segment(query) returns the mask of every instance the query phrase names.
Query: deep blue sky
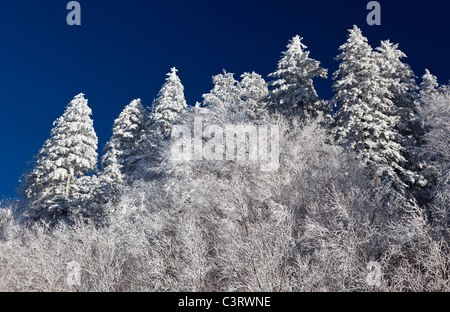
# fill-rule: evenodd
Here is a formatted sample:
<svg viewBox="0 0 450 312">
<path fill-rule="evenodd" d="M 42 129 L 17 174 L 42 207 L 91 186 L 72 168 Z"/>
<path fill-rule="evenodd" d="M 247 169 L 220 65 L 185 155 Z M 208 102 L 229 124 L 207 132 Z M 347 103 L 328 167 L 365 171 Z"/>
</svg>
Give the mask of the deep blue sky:
<svg viewBox="0 0 450 312">
<path fill-rule="evenodd" d="M 281 53 L 292 36 L 299 34 L 311 52 L 310 56 L 320 61 L 332 74 L 338 65 L 333 59 L 338 53 L 337 48 L 346 41 L 347 30 L 357 24 L 375 48 L 381 40 L 387 39 L 400 44 L 417 76 L 421 76 L 426 68 L 439 77 L 439 83 L 447 83 L 450 78 L 449 50 L 450 4 L 446 1 L 380 1 L 382 12 L 382 26 L 367 26 L 366 21 L 368 1 L 311 1 L 237 0 L 220 1 L 172 0 L 155 1 L 135 0 L 122 1 L 80 0 L 82 26 L 68 26 L 66 22 L 68 0 L 8 0 L 0 3 L 0 198 L 14 196 L 20 175 L 48 137 L 54 120 L 62 114 L 66 105 L 77 93 L 84 92 L 93 111 L 94 124 L 99 138 L 100 151 L 111 134 L 111 126 L 125 105 L 135 98 L 141 98 L 144 104 L 149 106 L 163 83 L 167 73 L 173 65 L 178 68 L 188 103 L 195 104 L 212 86 L 211 77 L 225 69 L 239 76 L 246 71 L 255 71 L 265 77 L 275 69 Z M 321 96 L 327 99 L 331 97 L 331 79 L 316 82 L 316 87 Z"/>
</svg>

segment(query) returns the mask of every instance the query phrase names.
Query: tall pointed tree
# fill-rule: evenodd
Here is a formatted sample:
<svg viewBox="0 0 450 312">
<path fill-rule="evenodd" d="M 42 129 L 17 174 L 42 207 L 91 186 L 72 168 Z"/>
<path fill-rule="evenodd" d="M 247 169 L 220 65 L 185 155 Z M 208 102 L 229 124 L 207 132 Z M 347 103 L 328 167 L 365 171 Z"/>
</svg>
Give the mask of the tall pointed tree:
<svg viewBox="0 0 450 312">
<path fill-rule="evenodd" d="M 406 160 L 402 155 L 404 148 L 401 144 L 402 140 L 401 135 L 396 128 L 400 118 L 395 114 L 397 110 L 393 101 L 393 94 L 390 88 L 389 80 L 383 77 L 377 57 L 359 28 L 355 25 L 349 32 L 348 41 L 338 49 L 343 52 L 335 58 L 340 62 L 339 68 L 334 74 L 335 81 L 333 87 L 335 94 L 332 101 L 338 108 L 334 123 L 334 132 L 338 143 L 358 152 L 365 164 L 370 168 L 373 175 L 384 180 L 392 181 L 394 186 L 400 193 L 404 193 L 407 186 L 402 180 L 411 178 L 411 172 L 402 167 Z"/>
<path fill-rule="evenodd" d="M 91 118 L 92 110 L 88 107 L 88 102 L 82 93 L 76 96 L 68 105 L 63 115 L 55 121 L 50 137 L 38 153 L 35 166 L 26 179 L 27 186 L 26 195 L 32 202 L 36 215 L 41 216 L 46 214 L 54 217 L 58 215 L 68 213 L 66 202 L 77 195 L 72 192 L 74 180 L 97 170 L 97 148 L 98 140 L 93 127 L 93 122 Z"/>
<path fill-rule="evenodd" d="M 181 113 L 187 106 L 184 94 L 184 88 L 177 74 L 178 71 L 174 66 L 167 75 L 166 81 L 163 85 L 152 105 L 152 112 L 147 124 L 148 134 L 148 152 L 151 159 L 154 160 L 158 159 L 160 144 L 164 141 L 170 138 L 173 125 L 181 121 Z"/>
<path fill-rule="evenodd" d="M 268 109 L 274 111 L 288 115 L 298 115 L 304 117 L 316 117 L 319 111 L 324 111 L 323 103 L 320 99 L 314 87 L 313 79 L 317 77 L 327 78 L 327 70 L 320 67 L 320 62 L 310 58 L 309 57 L 310 52 L 306 50 L 307 46 L 302 43 L 302 38 L 298 36 L 293 37 L 287 47 L 287 51 L 283 52 L 282 58 L 278 63 L 278 70 L 268 76 L 274 79 L 269 84 Z"/>
<path fill-rule="evenodd" d="M 389 88 L 392 93 L 394 103 L 400 108 L 409 108 L 416 111 L 415 105 L 416 93 L 418 89 L 415 79 L 416 78 L 411 68 L 408 64 L 402 62 L 402 59 L 408 56 L 398 48 L 398 44 L 394 44 L 387 40 L 385 41 L 381 41 L 381 45 L 377 48 L 378 54 L 378 59 L 381 72 L 384 78 L 389 79 Z"/>
<path fill-rule="evenodd" d="M 437 79 L 437 77 L 430 73 L 431 72 L 427 69 L 426 68 L 425 73 L 422 77 L 422 82 L 420 85 L 420 95 L 421 97 L 434 95 L 438 93 L 438 89 L 439 85 Z"/>
<path fill-rule="evenodd" d="M 114 123 L 112 131 L 112 136 L 104 148 L 104 154 L 102 158 L 102 167 L 104 171 L 107 165 L 112 165 L 111 160 L 114 159 L 120 167 L 123 174 L 128 175 L 134 171 L 137 163 L 144 154 L 145 153 L 146 123 L 148 119 L 148 112 L 142 105 L 140 99 L 136 99 L 126 106 Z"/>
<path fill-rule="evenodd" d="M 401 144 L 404 148 L 403 155 L 407 161 L 403 166 L 411 171 L 406 182 L 414 184 L 419 187 L 424 186 L 425 180 L 419 173 L 423 169 L 424 163 L 420 159 L 420 146 L 424 134 L 423 125 L 419 112 L 417 104 L 417 93 L 418 87 L 415 80 L 415 76 L 409 65 L 402 62 L 401 58 L 406 58 L 406 56 L 402 51 L 398 49 L 398 44 L 394 44 L 387 40 L 381 42 L 381 46 L 376 49 L 380 52 L 376 54 L 382 75 L 386 80 L 388 84 L 388 88 L 392 95 L 391 99 L 395 105 L 395 109 L 392 113 L 400 118 L 395 126 L 401 136 Z"/>
</svg>

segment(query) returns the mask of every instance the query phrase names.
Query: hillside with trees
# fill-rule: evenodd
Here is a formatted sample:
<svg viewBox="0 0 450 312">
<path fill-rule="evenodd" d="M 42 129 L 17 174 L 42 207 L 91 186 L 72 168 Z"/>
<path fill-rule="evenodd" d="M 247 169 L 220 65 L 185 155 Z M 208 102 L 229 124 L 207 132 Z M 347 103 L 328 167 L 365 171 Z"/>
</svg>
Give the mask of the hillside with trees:
<svg viewBox="0 0 450 312">
<path fill-rule="evenodd" d="M 335 59 L 339 66 L 336 72 L 330 74 L 333 98 L 324 100 L 313 85 L 317 79 L 327 79 L 329 72 L 313 59 L 301 36 L 293 36 L 267 80 L 255 72 L 238 75 L 224 71 L 212 77 L 213 88 L 203 95 L 201 103 L 186 103 L 182 81 L 176 68 L 172 68 L 154 101 L 148 106 L 139 99 L 132 100 L 114 121 L 111 137 L 98 155 L 98 140 L 85 94 L 77 94 L 56 121 L 50 135 L 23 176 L 19 190 L 20 200 L 0 203 L 0 291 L 409 291 L 450 291 L 450 85 L 438 85 L 438 79 L 426 69 L 420 79 L 404 61 L 407 55 L 387 39 L 374 49 L 358 27 L 353 26 Z M 68 262 L 80 265 L 80 283 L 67 283 Z M 237 141 L 236 149 L 220 149 L 224 142 Z M 174 158 L 174 150 L 181 147 L 187 158 Z M 378 270 L 376 280 L 371 279 L 374 262 Z M 266 167 L 275 156 L 277 167 Z M 258 143 L 252 135 L 252 129 L 258 129 Z M 235 136 L 223 136 L 230 129 L 234 129 Z M 259 148 L 257 156 L 251 146 Z"/>
</svg>

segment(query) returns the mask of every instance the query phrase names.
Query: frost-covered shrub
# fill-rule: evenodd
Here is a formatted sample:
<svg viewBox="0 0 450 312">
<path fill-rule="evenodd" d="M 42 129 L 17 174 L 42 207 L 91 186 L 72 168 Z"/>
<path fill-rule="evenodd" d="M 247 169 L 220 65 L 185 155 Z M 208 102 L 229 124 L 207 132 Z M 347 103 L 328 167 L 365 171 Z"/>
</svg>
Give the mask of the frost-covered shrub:
<svg viewBox="0 0 450 312">
<path fill-rule="evenodd" d="M 15 226 L 13 218 L 12 209 L 5 204 L 1 202 L 0 203 L 0 241 L 7 241 L 11 236 Z"/>
<path fill-rule="evenodd" d="M 450 86 L 445 86 L 440 88 L 440 92 L 431 92 L 423 95 L 420 111 L 426 127 L 425 142 L 423 149 L 424 158 L 427 160 L 427 172 L 432 183 L 432 193 L 433 199 L 430 206 L 430 211 L 432 216 L 434 229 L 440 232 L 446 237 L 447 243 L 450 239 L 450 173 Z"/>
</svg>

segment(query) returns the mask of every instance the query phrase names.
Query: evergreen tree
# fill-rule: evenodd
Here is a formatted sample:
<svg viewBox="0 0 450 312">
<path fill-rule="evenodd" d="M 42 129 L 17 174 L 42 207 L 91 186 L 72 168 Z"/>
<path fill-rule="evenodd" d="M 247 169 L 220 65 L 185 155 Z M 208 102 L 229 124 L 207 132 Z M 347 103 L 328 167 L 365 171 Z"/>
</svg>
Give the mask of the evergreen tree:
<svg viewBox="0 0 450 312">
<path fill-rule="evenodd" d="M 121 185 L 124 181 L 124 176 L 122 173 L 122 165 L 119 164 L 117 158 L 117 151 L 115 148 L 111 148 L 102 158 L 102 163 L 103 169 L 99 175 L 99 177 L 107 182 L 107 184 L 114 185 Z"/>
<path fill-rule="evenodd" d="M 119 167 L 124 175 L 130 175 L 135 169 L 137 163 L 144 154 L 145 150 L 146 128 L 146 124 L 148 117 L 148 112 L 142 105 L 140 99 L 136 99 L 126 106 L 114 123 L 112 131 L 112 136 L 104 148 L 104 155 L 102 158 L 102 167 L 104 171 L 107 166 L 117 161 L 117 165 L 114 171 Z"/>
<path fill-rule="evenodd" d="M 33 169 L 26 178 L 27 187 L 26 194 L 31 201 L 34 209 L 34 216 L 45 216 L 55 217 L 61 214 L 68 214 L 68 203 L 71 198 L 77 197 L 76 191 L 73 187 L 77 179 L 97 170 L 97 148 L 98 140 L 93 127 L 93 122 L 90 116 L 92 112 L 88 106 L 88 102 L 82 93 L 74 98 L 68 105 L 63 115 L 55 121 L 50 137 L 44 144 L 37 156 L 36 163 Z"/>
<path fill-rule="evenodd" d="M 404 148 L 403 155 L 407 161 L 403 166 L 412 172 L 405 181 L 411 185 L 416 184 L 421 187 L 424 186 L 425 180 L 419 173 L 423 168 L 424 164 L 420 159 L 420 145 L 424 134 L 423 125 L 418 109 L 417 102 L 417 92 L 418 88 L 415 81 L 415 76 L 409 65 L 402 62 L 401 59 L 407 56 L 398 48 L 398 44 L 393 44 L 388 40 L 381 42 L 381 46 L 377 48 L 379 52 L 377 56 L 382 76 L 387 80 L 389 90 L 392 95 L 391 99 L 395 105 L 395 110 L 391 111 L 393 115 L 399 116 L 399 119 L 395 126 L 400 135 L 401 140 L 401 144 Z"/>
<path fill-rule="evenodd" d="M 359 153 L 362 159 L 375 177 L 392 182 L 397 191 L 403 194 L 407 186 L 402 179 L 412 179 L 412 173 L 403 167 L 406 160 L 403 155 L 404 148 L 401 144 L 402 138 L 396 127 L 401 118 L 396 114 L 397 110 L 393 101 L 393 95 L 389 81 L 381 73 L 380 65 L 374 52 L 359 28 L 355 26 L 349 32 L 348 41 L 339 48 L 343 52 L 335 59 L 341 62 L 338 69 L 334 74 L 335 82 L 333 86 L 335 93 L 332 101 L 339 109 L 334 121 L 334 133 L 338 143 Z"/>
<path fill-rule="evenodd" d="M 408 57 L 402 51 L 398 49 L 398 44 L 394 44 L 387 40 L 381 42 L 381 46 L 376 49 L 379 51 L 378 60 L 382 76 L 388 80 L 390 92 L 392 92 L 393 100 L 397 107 L 404 109 L 409 109 L 412 113 L 417 115 L 417 110 L 415 102 L 417 96 L 416 92 L 418 88 L 415 80 L 415 76 L 409 65 L 402 62 L 401 59 Z"/>
<path fill-rule="evenodd" d="M 250 73 L 245 72 L 241 77 L 242 79 L 240 83 L 241 89 L 241 97 L 243 109 L 250 119 L 258 119 L 264 114 L 265 110 L 265 104 L 263 100 L 268 94 L 268 88 L 267 84 L 263 78 L 258 74 L 254 72 Z"/>
<path fill-rule="evenodd" d="M 212 77 L 214 88 L 208 93 L 203 95 L 203 105 L 212 109 L 218 117 L 223 119 L 228 114 L 236 114 L 244 111 L 244 108 L 242 100 L 242 89 L 240 83 L 234 77 L 234 73 L 229 73 L 224 70 L 223 74 L 219 74 Z"/>
<path fill-rule="evenodd" d="M 126 176 L 122 172 L 122 165 L 119 164 L 117 158 L 117 149 L 111 148 L 102 158 L 102 163 L 103 169 L 98 176 L 97 183 L 95 198 L 96 203 L 99 204 L 101 213 L 103 214 L 107 213 L 106 208 L 106 204 L 109 202 L 113 202 L 118 195 L 121 188 L 126 181 Z"/>
<path fill-rule="evenodd" d="M 422 82 L 420 85 L 420 95 L 421 97 L 434 95 L 438 93 L 439 83 L 438 85 L 437 77 L 430 73 L 431 72 L 427 69 L 426 68 L 425 73 L 422 77 Z"/>
<path fill-rule="evenodd" d="M 184 88 L 177 74 L 178 70 L 176 68 L 172 68 L 170 73 L 167 74 L 166 81 L 159 92 L 157 97 L 153 103 L 151 116 L 148 122 L 148 153 L 152 161 L 157 160 L 159 156 L 160 149 L 162 142 L 169 139 L 172 131 L 173 125 L 181 121 L 181 113 L 187 106 L 184 94 Z"/>
<path fill-rule="evenodd" d="M 276 79 L 269 83 L 268 109 L 287 115 L 298 115 L 304 117 L 316 117 L 319 111 L 325 110 L 323 103 L 320 99 L 314 87 L 313 80 L 316 77 L 327 78 L 327 70 L 320 67 L 320 62 L 309 58 L 310 52 L 306 50 L 308 47 L 301 42 L 302 38 L 297 35 L 290 42 L 287 46 L 287 51 L 283 52 L 283 56 L 279 62 L 277 71 L 268 76 Z"/>
</svg>

